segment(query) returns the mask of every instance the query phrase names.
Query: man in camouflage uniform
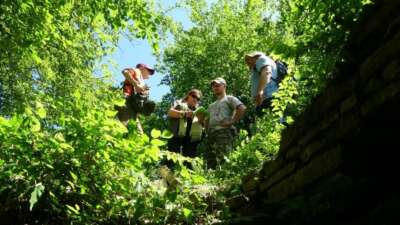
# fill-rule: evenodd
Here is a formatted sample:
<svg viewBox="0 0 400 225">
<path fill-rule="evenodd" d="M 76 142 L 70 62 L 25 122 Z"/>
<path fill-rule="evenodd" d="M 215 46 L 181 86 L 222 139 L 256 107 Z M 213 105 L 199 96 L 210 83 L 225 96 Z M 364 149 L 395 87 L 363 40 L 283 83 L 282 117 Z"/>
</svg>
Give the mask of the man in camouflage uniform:
<svg viewBox="0 0 400 225">
<path fill-rule="evenodd" d="M 218 99 L 208 107 L 209 118 L 206 122 L 208 137 L 207 143 L 208 148 L 205 154 L 208 168 L 215 169 L 216 166 L 221 164 L 224 159 L 224 155 L 231 151 L 233 148 L 234 127 L 233 125 L 238 122 L 245 112 L 246 108 L 244 104 L 235 97 L 226 94 L 226 81 L 222 78 L 219 77 L 211 81 L 211 86 L 214 94 Z"/>
</svg>

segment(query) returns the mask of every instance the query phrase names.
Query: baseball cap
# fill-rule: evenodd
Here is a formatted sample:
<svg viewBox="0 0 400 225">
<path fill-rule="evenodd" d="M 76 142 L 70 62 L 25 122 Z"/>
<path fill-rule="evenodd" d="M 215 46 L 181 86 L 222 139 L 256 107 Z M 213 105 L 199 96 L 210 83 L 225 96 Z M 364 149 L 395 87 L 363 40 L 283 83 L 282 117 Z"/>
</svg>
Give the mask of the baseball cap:
<svg viewBox="0 0 400 225">
<path fill-rule="evenodd" d="M 221 77 L 219 77 L 217 78 L 213 80 L 212 80 L 210 84 L 212 85 L 213 83 L 222 84 L 226 86 L 226 81 Z"/>
<path fill-rule="evenodd" d="M 146 69 L 150 72 L 150 75 L 153 75 L 155 71 L 156 70 L 151 67 L 143 63 L 140 63 L 136 65 L 136 68 L 140 68 L 142 67 Z"/>
<path fill-rule="evenodd" d="M 245 58 L 252 58 L 256 56 L 264 55 L 264 53 L 259 51 L 254 51 L 245 55 Z"/>
</svg>

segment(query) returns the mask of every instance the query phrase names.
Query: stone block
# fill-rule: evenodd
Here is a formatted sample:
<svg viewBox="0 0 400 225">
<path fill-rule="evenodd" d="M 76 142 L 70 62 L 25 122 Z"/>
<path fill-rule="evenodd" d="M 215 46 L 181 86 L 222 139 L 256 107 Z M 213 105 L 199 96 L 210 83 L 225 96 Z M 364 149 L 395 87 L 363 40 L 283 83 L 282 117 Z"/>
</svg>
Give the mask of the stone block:
<svg viewBox="0 0 400 225">
<path fill-rule="evenodd" d="M 231 198 L 227 199 L 226 203 L 229 207 L 230 209 L 235 210 L 236 210 L 242 207 L 248 203 L 249 203 L 249 198 L 242 194 L 240 195 L 238 195 Z"/>
<path fill-rule="evenodd" d="M 315 141 L 306 147 L 300 156 L 300 160 L 305 163 L 307 163 L 311 157 L 313 157 L 315 153 L 322 149 L 325 143 L 324 140 L 317 140 Z"/>
<path fill-rule="evenodd" d="M 287 159 L 292 160 L 298 156 L 302 150 L 303 149 L 297 146 L 296 146 L 291 148 L 286 152 L 285 159 Z"/>
<path fill-rule="evenodd" d="M 279 170 L 272 176 L 270 178 L 266 178 L 264 182 L 260 184 L 260 191 L 263 192 L 265 191 L 274 184 L 278 182 L 284 178 L 285 177 L 291 174 L 295 170 L 297 163 L 294 161 L 288 164 L 283 168 Z"/>
<path fill-rule="evenodd" d="M 363 58 L 368 55 L 359 53 L 369 53 L 375 49 L 379 45 L 381 40 L 386 36 L 391 26 L 393 26 L 392 22 L 395 21 L 396 16 L 398 15 L 399 1 L 387 0 L 381 0 L 377 1 L 373 1 L 376 3 L 365 6 L 366 15 L 368 15 L 368 19 L 363 19 L 361 24 L 356 26 L 349 38 L 352 39 L 349 44 L 354 47 L 354 46 L 358 46 L 357 52 L 352 52 L 359 57 Z"/>
<path fill-rule="evenodd" d="M 334 112 L 327 114 L 323 119 L 320 124 L 321 128 L 320 126 L 320 132 L 322 132 L 330 126 L 333 125 L 331 124 L 338 120 L 339 116 L 339 112 Z"/>
<path fill-rule="evenodd" d="M 268 161 L 264 162 L 262 170 L 262 175 L 263 173 L 264 178 L 269 177 L 274 173 L 281 167 L 284 165 L 283 160 L 280 158 L 275 159 L 277 160 Z"/>
<path fill-rule="evenodd" d="M 384 68 L 386 62 L 390 61 L 394 58 L 398 56 L 400 53 L 400 32 L 395 35 L 393 39 L 389 41 L 383 46 L 377 50 L 369 57 L 365 60 L 361 66 L 360 71 L 361 78 L 364 80 L 368 80 L 369 77 L 376 76 L 378 76 L 383 73 L 382 68 Z"/>
<path fill-rule="evenodd" d="M 396 82 L 390 83 L 387 87 L 382 90 L 374 95 L 372 95 L 369 99 L 362 103 L 361 108 L 361 115 L 367 115 L 367 114 L 375 109 L 377 109 L 380 105 L 384 104 L 387 99 L 394 96 L 398 94 L 400 90 L 400 82 L 398 81 Z"/>
<path fill-rule="evenodd" d="M 255 177 L 256 175 L 257 177 L 258 172 L 254 170 L 252 171 L 247 175 L 246 174 L 243 178 L 242 176 L 242 183 L 245 183 L 249 180 Z"/>
<path fill-rule="evenodd" d="M 257 189 L 253 189 L 255 190 L 252 190 L 246 193 L 247 195 L 250 199 L 255 199 L 253 198 L 258 197 L 258 193 L 259 193 Z"/>
<path fill-rule="evenodd" d="M 388 65 L 390 66 L 387 66 L 382 75 L 386 81 L 387 80 L 390 81 L 400 77 L 400 60 L 394 60 Z"/>
<path fill-rule="evenodd" d="M 242 188 L 244 192 L 244 193 L 248 194 L 251 191 L 255 190 L 259 184 L 260 182 L 260 181 L 259 177 L 255 176 L 248 180 L 244 183 L 242 184 Z"/>
<path fill-rule="evenodd" d="M 303 147 L 309 144 L 316 135 L 319 134 L 320 130 L 319 131 L 318 126 L 314 126 L 316 127 L 310 127 L 310 128 L 299 141 L 299 147 Z"/>
<path fill-rule="evenodd" d="M 382 77 L 375 77 L 371 79 L 370 79 L 365 86 L 365 87 L 363 91 L 363 95 L 367 96 L 372 94 L 377 91 L 378 91 L 384 87 L 385 85 L 385 83 L 383 79 L 380 78 Z"/>
<path fill-rule="evenodd" d="M 282 155 L 283 155 L 287 152 L 288 148 L 292 145 L 294 140 L 295 140 L 296 136 L 298 133 L 296 127 L 296 125 L 292 125 L 282 131 L 279 154 Z M 296 122 L 295 124 L 297 124 Z"/>
<path fill-rule="evenodd" d="M 349 97 L 343 102 L 342 103 L 340 107 L 340 113 L 342 113 L 342 114 L 348 111 L 354 107 L 356 105 L 357 101 L 357 97 L 354 95 L 352 95 Z"/>
<path fill-rule="evenodd" d="M 356 111 L 351 111 L 343 115 L 339 120 L 336 127 L 335 132 L 335 137 L 336 141 L 348 137 L 349 134 L 353 134 L 357 131 L 358 131 L 361 120 L 361 116 L 358 110 Z"/>
<path fill-rule="evenodd" d="M 334 86 L 330 87 L 324 91 L 323 95 L 315 102 L 313 103 L 313 107 L 318 110 L 314 110 L 312 114 L 307 117 L 312 117 L 317 120 L 320 116 L 332 111 L 336 107 L 338 103 L 348 96 L 352 94 L 355 88 L 355 82 L 352 80 L 346 80 L 346 81 Z"/>
<path fill-rule="evenodd" d="M 338 147 L 323 153 L 319 156 L 315 157 L 311 162 L 299 170 L 296 171 L 296 173 L 289 177 L 274 185 L 267 191 L 268 199 L 266 199 L 267 203 L 273 203 L 278 202 L 284 200 L 288 197 L 293 194 L 302 192 L 305 186 L 310 184 L 319 178 L 328 174 L 337 169 L 342 163 L 342 151 L 340 147 Z"/>
</svg>

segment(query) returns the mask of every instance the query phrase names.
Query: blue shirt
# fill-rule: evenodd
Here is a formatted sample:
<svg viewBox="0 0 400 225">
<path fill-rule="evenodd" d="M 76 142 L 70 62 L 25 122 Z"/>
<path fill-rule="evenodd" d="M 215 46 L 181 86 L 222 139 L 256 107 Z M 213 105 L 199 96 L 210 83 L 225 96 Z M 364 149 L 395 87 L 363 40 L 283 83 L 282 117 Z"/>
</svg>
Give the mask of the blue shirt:
<svg viewBox="0 0 400 225">
<path fill-rule="evenodd" d="M 257 94 L 258 85 L 259 83 L 261 70 L 267 65 L 271 66 L 272 70 L 272 78 L 277 78 L 277 69 L 276 64 L 273 59 L 268 56 L 264 55 L 262 55 L 257 59 L 256 63 L 255 68 L 252 70 L 250 75 L 251 77 L 250 81 L 251 85 L 251 94 L 254 98 Z M 263 93 L 264 98 L 271 98 L 273 93 L 277 91 L 278 89 L 278 84 L 272 79 L 270 79 L 270 83 L 269 81 L 264 88 L 264 95 Z"/>
</svg>

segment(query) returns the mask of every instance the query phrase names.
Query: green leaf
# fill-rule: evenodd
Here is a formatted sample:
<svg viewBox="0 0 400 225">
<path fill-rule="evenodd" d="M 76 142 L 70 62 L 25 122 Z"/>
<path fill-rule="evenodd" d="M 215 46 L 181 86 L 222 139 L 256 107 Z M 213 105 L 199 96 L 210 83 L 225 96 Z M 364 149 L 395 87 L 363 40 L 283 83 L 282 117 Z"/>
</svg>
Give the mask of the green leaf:
<svg viewBox="0 0 400 225">
<path fill-rule="evenodd" d="M 166 144 L 164 141 L 158 139 L 154 139 L 152 140 L 151 141 L 151 145 L 159 147 L 160 146 L 162 146 Z"/>
<path fill-rule="evenodd" d="M 0 126 L 7 126 L 9 122 L 9 120 L 1 116 L 0 117 Z"/>
<path fill-rule="evenodd" d="M 41 117 L 42 119 L 46 117 L 46 110 L 43 108 L 39 108 L 36 112 L 40 119 Z"/>
<path fill-rule="evenodd" d="M 71 171 L 70 170 L 70 174 L 73 179 L 73 180 L 75 183 L 78 179 L 77 175 L 75 174 Z"/>
<path fill-rule="evenodd" d="M 45 163 L 45 166 L 49 168 L 50 169 L 54 169 L 54 168 L 51 164 Z"/>
<path fill-rule="evenodd" d="M 106 110 L 106 112 L 105 110 L 106 116 L 110 117 L 114 117 L 117 113 L 117 111 Z"/>
<path fill-rule="evenodd" d="M 64 142 L 65 142 L 65 139 L 63 134 L 61 133 L 56 133 L 54 137 L 57 141 Z"/>
<path fill-rule="evenodd" d="M 188 170 L 184 167 L 183 167 L 180 172 L 180 174 L 183 178 L 188 179 L 190 178 L 190 174 Z"/>
<path fill-rule="evenodd" d="M 75 184 L 71 181 L 67 180 L 66 182 L 68 183 L 71 188 L 75 190 Z"/>
<path fill-rule="evenodd" d="M 155 161 L 159 159 L 159 153 L 160 151 L 158 147 L 154 146 L 151 147 L 147 149 L 146 150 L 147 155 L 153 160 Z"/>
<path fill-rule="evenodd" d="M 195 184 L 202 184 L 206 182 L 208 180 L 202 176 L 198 175 L 194 175 L 190 177 L 192 178 L 192 179 Z"/>
<path fill-rule="evenodd" d="M 125 99 L 121 98 L 119 99 L 114 100 L 114 102 L 113 103 L 117 106 L 121 106 L 121 107 L 125 106 Z"/>
<path fill-rule="evenodd" d="M 73 150 L 72 146 L 66 143 L 60 143 L 60 147 L 61 149 L 72 150 L 73 152 Z"/>
<path fill-rule="evenodd" d="M 156 129 L 152 129 L 151 132 L 151 137 L 157 139 L 155 138 L 159 138 L 161 135 L 161 131 Z"/>
<path fill-rule="evenodd" d="M 173 133 L 172 132 L 168 130 L 164 130 L 161 135 L 162 138 L 169 139 L 173 137 Z"/>
<path fill-rule="evenodd" d="M 42 60 L 38 55 L 36 51 L 34 51 L 33 53 L 32 51 L 31 58 L 33 59 L 34 63 L 39 64 L 41 64 Z"/>
<path fill-rule="evenodd" d="M 41 130 L 41 125 L 39 121 L 39 120 L 34 117 L 32 119 L 31 125 L 31 129 L 29 129 L 33 132 L 37 132 Z"/>
<path fill-rule="evenodd" d="M 39 184 L 36 184 L 34 189 L 32 193 L 31 192 L 30 203 L 30 210 L 31 212 L 33 207 L 37 202 L 38 200 L 41 196 L 42 195 L 45 188 L 43 184 L 41 183 L 37 183 Z"/>
<path fill-rule="evenodd" d="M 36 113 L 38 116 L 38 117 L 42 119 L 46 117 L 46 111 L 42 103 L 38 102 L 36 102 Z"/>
<path fill-rule="evenodd" d="M 66 205 L 67 208 L 71 211 L 76 214 L 79 214 L 80 207 L 76 204 L 75 203 L 75 207 L 69 206 L 71 205 Z"/>
<path fill-rule="evenodd" d="M 81 94 L 78 90 L 74 92 L 73 95 L 76 99 L 80 99 L 81 98 Z"/>
<path fill-rule="evenodd" d="M 80 193 L 82 194 L 86 194 L 87 192 L 87 188 L 85 186 L 81 185 L 80 188 Z"/>
<path fill-rule="evenodd" d="M 362 4 L 365 5 L 369 4 L 373 4 L 373 1 L 369 0 L 362 0 Z"/>
<path fill-rule="evenodd" d="M 194 111 L 194 115 L 198 115 L 201 114 L 205 117 L 207 117 L 205 118 L 209 117 L 209 114 L 207 110 L 203 107 L 199 107 Z"/>
<path fill-rule="evenodd" d="M 184 216 L 187 220 L 191 220 L 192 218 L 192 210 L 191 210 L 187 208 L 183 208 L 183 212 Z"/>
</svg>

